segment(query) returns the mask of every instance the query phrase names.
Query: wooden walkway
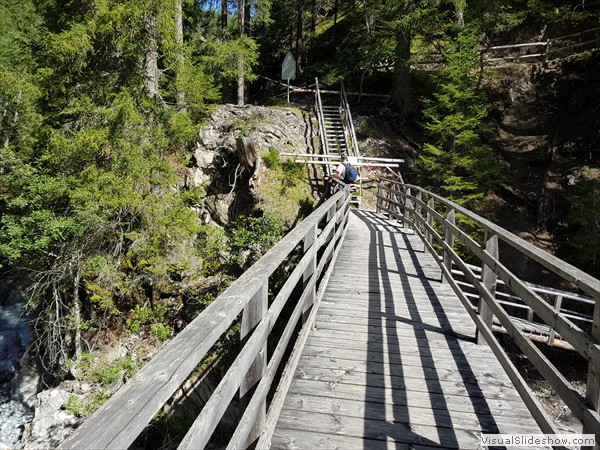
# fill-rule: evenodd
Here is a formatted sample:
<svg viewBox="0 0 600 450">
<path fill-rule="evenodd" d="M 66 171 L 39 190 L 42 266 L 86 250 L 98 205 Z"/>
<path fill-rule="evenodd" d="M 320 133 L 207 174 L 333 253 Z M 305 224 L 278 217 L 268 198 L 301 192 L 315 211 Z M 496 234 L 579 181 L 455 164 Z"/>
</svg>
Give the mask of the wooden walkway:
<svg viewBox="0 0 600 450">
<path fill-rule="evenodd" d="M 537 434 L 541 432 L 490 349 L 474 342 L 475 328 L 466 312 L 449 286 L 440 282 L 440 271 L 432 257 L 423 251 L 423 245 L 417 236 L 372 212 L 352 211 L 348 231 L 317 314 L 315 326 L 308 338 L 272 439 L 272 448 L 291 449 L 427 449 L 432 448 L 479 449 L 481 433 Z"/>
</svg>

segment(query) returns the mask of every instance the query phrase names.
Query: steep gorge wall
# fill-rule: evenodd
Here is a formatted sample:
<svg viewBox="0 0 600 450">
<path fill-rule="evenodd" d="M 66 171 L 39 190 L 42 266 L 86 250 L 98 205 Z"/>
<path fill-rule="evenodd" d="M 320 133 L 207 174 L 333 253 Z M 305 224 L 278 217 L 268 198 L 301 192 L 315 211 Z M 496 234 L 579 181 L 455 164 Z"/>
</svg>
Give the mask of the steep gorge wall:
<svg viewBox="0 0 600 450">
<path fill-rule="evenodd" d="M 548 251 L 561 253 L 560 230 L 564 224 L 571 206 L 570 197 L 576 194 L 576 187 L 583 177 L 593 176 L 594 172 L 589 170 L 600 166 L 600 51 L 584 57 L 572 57 L 535 65 L 519 65 L 513 64 L 489 69 L 490 75 L 497 81 L 491 90 L 495 106 L 493 114 L 497 122 L 497 133 L 492 142 L 504 162 L 504 177 L 496 206 L 495 220 L 504 227 Z"/>
</svg>

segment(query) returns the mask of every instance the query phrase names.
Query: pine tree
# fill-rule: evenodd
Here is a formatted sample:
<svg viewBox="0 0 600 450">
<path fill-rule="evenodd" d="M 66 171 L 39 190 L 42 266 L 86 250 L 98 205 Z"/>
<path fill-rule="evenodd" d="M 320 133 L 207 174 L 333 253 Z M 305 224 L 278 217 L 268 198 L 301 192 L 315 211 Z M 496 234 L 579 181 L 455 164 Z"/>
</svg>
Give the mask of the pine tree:
<svg viewBox="0 0 600 450">
<path fill-rule="evenodd" d="M 178 94 L 185 92 L 186 107 L 190 113 L 205 106 L 206 99 L 215 97 L 215 88 L 202 69 L 188 60 L 176 26 L 177 10 L 175 2 L 143 1 L 91 1 L 84 4 L 47 1 L 43 11 L 49 31 L 45 36 L 36 57 L 38 68 L 35 87 L 44 101 L 44 120 L 34 152 L 26 159 L 15 151 L 3 162 L 2 189 L 5 201 L 0 204 L 0 254 L 7 267 L 31 268 L 33 291 L 31 302 L 41 312 L 36 324 L 37 348 L 49 370 L 60 371 L 62 363 L 74 352 L 77 358 L 81 351 L 82 301 L 96 323 L 115 319 L 132 299 L 154 302 L 158 289 L 168 289 L 173 272 L 180 278 L 199 276 L 202 269 L 202 257 L 196 246 L 201 225 L 198 218 L 187 206 L 188 198 L 194 197 L 194 203 L 201 202 L 201 192 L 187 193 L 173 189 L 177 178 L 166 157 L 194 144 L 196 128 L 190 115 L 177 107 Z M 2 77 L 1 94 L 17 86 L 14 80 Z M 26 99 L 24 89 L 19 99 L 16 93 L 20 124 Z M 19 141 L 12 132 L 9 144 L 1 149 L 6 155 Z"/>
<path fill-rule="evenodd" d="M 489 127 L 486 123 L 489 105 L 483 92 L 478 88 L 480 59 L 478 44 L 481 34 L 467 26 L 457 25 L 449 27 L 452 35 L 447 38 L 443 48 L 444 64 L 433 77 L 435 88 L 432 98 L 424 99 L 424 125 L 429 138 L 419 156 L 419 164 L 421 168 L 423 181 L 427 180 L 434 190 L 461 203 L 479 199 L 492 188 L 494 182 L 499 179 L 499 164 L 484 137 L 489 131 Z"/>
</svg>

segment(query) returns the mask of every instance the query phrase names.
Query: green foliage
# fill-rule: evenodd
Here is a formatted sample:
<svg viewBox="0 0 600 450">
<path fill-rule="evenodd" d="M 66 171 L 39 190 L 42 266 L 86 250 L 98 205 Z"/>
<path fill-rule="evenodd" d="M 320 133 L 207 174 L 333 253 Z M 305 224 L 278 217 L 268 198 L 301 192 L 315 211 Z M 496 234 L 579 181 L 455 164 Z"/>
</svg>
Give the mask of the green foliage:
<svg viewBox="0 0 600 450">
<path fill-rule="evenodd" d="M 495 158 L 489 145 L 485 144 L 484 137 L 490 130 L 485 121 L 489 107 L 483 92 L 478 89 L 478 73 L 479 53 L 477 47 L 480 35 L 466 26 L 456 29 L 451 39 L 447 42 L 444 55 L 447 62 L 440 71 L 434 76 L 436 88 L 432 98 L 424 99 L 424 126 L 428 133 L 429 141 L 425 144 L 419 157 L 419 164 L 423 173 L 424 183 L 438 187 L 443 194 L 462 204 L 481 199 L 499 177 L 499 165 Z"/>
<path fill-rule="evenodd" d="M 140 368 L 140 364 L 132 361 L 131 358 L 123 358 L 107 363 L 96 363 L 93 356 L 88 353 L 82 353 L 79 360 L 71 363 L 76 370 L 77 378 L 99 384 L 104 387 L 109 387 L 124 378 L 129 378 L 135 374 Z"/>
<path fill-rule="evenodd" d="M 270 148 L 268 152 L 262 152 L 261 155 L 266 167 L 265 175 L 258 187 L 259 193 L 264 199 L 259 206 L 263 211 L 281 218 L 287 223 L 292 223 L 299 217 L 304 217 L 306 212 L 312 209 L 313 202 L 310 195 L 311 191 L 310 186 L 306 180 L 305 167 L 290 160 L 282 162 L 279 154 L 276 149 Z"/>
<path fill-rule="evenodd" d="M 281 165 L 280 156 L 278 151 L 274 147 L 270 147 L 267 153 L 262 152 L 261 157 L 265 163 L 266 167 L 270 169 L 278 169 Z"/>
<path fill-rule="evenodd" d="M 152 324 L 150 328 L 151 332 L 161 341 L 165 341 L 166 340 L 170 337 L 171 333 L 171 328 L 163 324 Z"/>
<path fill-rule="evenodd" d="M 251 82 L 257 78 L 252 69 L 257 63 L 258 59 L 258 47 L 255 41 L 246 35 L 241 37 L 227 41 L 211 41 L 204 43 L 201 61 L 208 73 L 221 75 L 225 80 L 232 81 L 237 80 L 238 76 L 242 73 L 247 81 Z"/>
<path fill-rule="evenodd" d="M 253 127 L 256 125 L 253 118 L 249 117 L 244 119 L 238 120 L 234 123 L 234 126 L 237 131 L 237 137 L 247 137 L 251 135 Z"/>
<path fill-rule="evenodd" d="M 210 276 L 221 272 L 224 256 L 228 250 L 227 245 L 227 237 L 225 232 L 221 227 L 207 226 L 203 226 L 200 231 L 199 236 L 199 240 L 204 244 L 199 248 L 199 252 L 202 259 L 202 274 L 205 276 Z"/>
<path fill-rule="evenodd" d="M 78 417 L 86 417 L 94 413 L 101 405 L 107 401 L 110 396 L 110 389 L 116 384 L 124 380 L 132 377 L 139 369 L 141 364 L 137 362 L 133 362 L 130 358 L 123 358 L 107 363 L 96 363 L 93 356 L 88 353 L 83 353 L 77 362 L 71 362 L 78 379 L 94 383 L 99 386 L 94 392 L 84 397 L 79 397 L 74 395 L 70 395 L 63 409 Z"/>
<path fill-rule="evenodd" d="M 568 261 L 595 276 L 600 276 L 600 169 L 589 169 L 581 168 L 582 179 L 576 186 L 573 194 L 566 198 L 570 209 L 560 225 L 560 231 L 559 250 Z"/>
<path fill-rule="evenodd" d="M 375 135 L 375 131 L 374 131 L 366 120 L 365 120 L 360 123 L 360 127 L 356 130 L 357 134 L 366 137 L 372 137 Z"/>
<path fill-rule="evenodd" d="M 159 304 L 152 308 L 140 305 L 136 305 L 134 309 L 129 311 L 129 317 L 127 318 L 126 325 L 128 332 L 133 333 L 138 332 L 143 325 L 150 325 L 152 331 L 160 339 L 159 335 L 163 336 L 166 332 L 167 337 L 170 332 L 170 329 L 164 325 L 165 317 L 169 310 L 167 305 Z"/>
<path fill-rule="evenodd" d="M 81 399 L 72 394 L 68 397 L 67 402 L 62 408 L 71 414 L 77 417 L 89 417 L 107 401 L 110 395 L 105 391 L 97 392 L 92 393 L 87 397 Z"/>
<path fill-rule="evenodd" d="M 24 72 L 33 65 L 33 58 L 31 52 L 31 47 L 36 44 L 39 38 L 41 25 L 41 20 L 36 11 L 34 2 L 30 0 L 22 0 L 18 2 L 12 2 L 4 1 L 0 3 L 0 36 L 0 68 L 15 68 L 22 76 Z"/>
<path fill-rule="evenodd" d="M 268 213 L 260 217 L 243 217 L 236 221 L 229 232 L 229 239 L 228 243 L 232 256 L 232 260 L 242 266 L 248 266 L 256 261 L 271 247 L 281 239 L 284 229 L 280 219 Z"/>
<path fill-rule="evenodd" d="M 294 186 L 298 183 L 305 178 L 305 168 L 302 164 L 289 160 L 285 160 L 281 166 L 283 174 L 283 182 L 284 186 Z"/>
<path fill-rule="evenodd" d="M 0 116 L 0 149 L 4 154 L 0 164 L 5 174 L 11 172 L 15 163 L 19 163 L 18 155 L 23 159 L 28 158 L 35 143 L 37 130 L 41 122 L 41 117 L 37 107 L 37 103 L 41 94 L 36 84 L 35 78 L 24 73 L 0 67 L 0 104 L 3 110 Z M 12 157 L 8 155 L 12 151 Z"/>
</svg>

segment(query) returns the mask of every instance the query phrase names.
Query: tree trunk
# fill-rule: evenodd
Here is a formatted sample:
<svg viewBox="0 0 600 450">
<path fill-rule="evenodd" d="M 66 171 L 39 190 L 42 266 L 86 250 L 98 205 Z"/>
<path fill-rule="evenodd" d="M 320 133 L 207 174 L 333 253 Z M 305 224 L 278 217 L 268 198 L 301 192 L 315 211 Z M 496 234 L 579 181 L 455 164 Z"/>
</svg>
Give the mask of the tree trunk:
<svg viewBox="0 0 600 450">
<path fill-rule="evenodd" d="M 177 63 L 177 76 L 180 77 L 184 67 L 185 62 L 185 58 L 183 46 L 184 39 L 183 36 L 183 23 L 182 0 L 176 0 L 176 41 L 178 46 Z M 186 113 L 187 111 L 185 99 L 185 93 L 181 86 L 176 86 L 176 95 L 177 109 L 179 112 Z"/>
<path fill-rule="evenodd" d="M 0 148 L 4 148 L 3 142 L 7 139 L 8 133 L 7 136 L 3 139 L 2 140 L 3 132 L 4 127 L 5 129 L 4 123 L 8 114 L 8 109 L 9 103 L 5 103 L 3 111 L 2 116 L 0 119 Z"/>
<path fill-rule="evenodd" d="M 301 78 L 303 73 L 303 64 L 305 57 L 306 48 L 305 47 L 304 31 L 305 9 L 305 0 L 298 0 L 297 7 L 296 42 L 296 70 L 297 78 Z"/>
<path fill-rule="evenodd" d="M 335 0 L 334 3 L 333 11 L 334 13 L 334 26 L 337 25 L 337 20 L 339 4 L 339 0 Z"/>
<path fill-rule="evenodd" d="M 317 6 L 317 2 L 316 0 L 312 0 L 311 9 L 311 33 L 314 34 L 316 30 L 316 17 L 317 9 L 316 4 Z"/>
<path fill-rule="evenodd" d="M 464 19 L 464 14 L 466 6 L 466 0 L 455 0 L 455 7 L 457 19 L 458 23 L 460 27 L 464 27 L 465 24 Z"/>
<path fill-rule="evenodd" d="M 238 66 L 237 89 L 237 106 L 243 106 L 245 102 L 245 86 L 244 63 L 244 55 L 240 52 L 238 56 Z M 245 0 L 238 0 L 238 28 L 239 36 L 241 37 L 245 36 Z"/>
<path fill-rule="evenodd" d="M 228 10 L 227 6 L 228 4 L 227 0 L 221 0 L 221 35 L 222 39 L 226 38 L 228 34 Z"/>
<path fill-rule="evenodd" d="M 81 314 L 81 305 L 79 295 L 79 287 L 81 276 L 81 270 L 77 268 L 73 282 L 73 313 L 75 329 L 75 337 L 74 341 L 75 349 L 75 360 L 78 361 L 80 360 L 82 351 L 81 348 L 81 343 L 82 339 L 81 334 L 81 327 L 82 323 Z"/>
<path fill-rule="evenodd" d="M 146 31 L 148 35 L 148 42 L 145 54 L 145 62 L 144 60 L 146 78 L 145 83 L 146 95 L 150 98 L 155 98 L 158 94 L 158 79 L 159 75 L 158 66 L 158 60 L 157 41 L 155 33 L 156 31 L 156 18 L 152 16 L 147 16 L 145 21 Z"/>
<path fill-rule="evenodd" d="M 244 17 L 244 31 L 246 35 L 251 35 L 250 30 L 251 9 L 251 2 L 250 0 L 246 0 L 245 2 Z"/>
<path fill-rule="evenodd" d="M 402 116 L 406 117 L 410 114 L 412 105 L 411 104 L 412 87 L 410 75 L 410 53 L 411 35 L 410 30 L 400 29 L 397 34 L 397 39 L 392 87 L 391 94 L 391 101 L 393 106 Z"/>
</svg>

